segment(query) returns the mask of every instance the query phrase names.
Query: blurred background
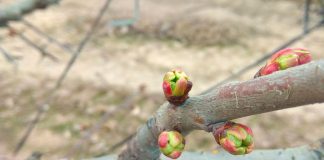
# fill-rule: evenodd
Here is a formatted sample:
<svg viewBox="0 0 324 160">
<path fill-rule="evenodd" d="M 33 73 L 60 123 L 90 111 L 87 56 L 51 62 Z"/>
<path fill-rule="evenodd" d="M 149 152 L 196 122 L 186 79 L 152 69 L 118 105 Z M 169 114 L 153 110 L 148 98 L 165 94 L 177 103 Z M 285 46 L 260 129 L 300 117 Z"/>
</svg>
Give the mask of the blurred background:
<svg viewBox="0 0 324 160">
<path fill-rule="evenodd" d="M 0 27 L 0 46 L 11 58 L 0 55 L 0 157 L 10 159 L 29 123 L 34 119 L 38 106 L 45 102 L 49 96 L 53 95 L 34 130 L 15 159 L 24 159 L 33 153 L 41 153 L 44 159 L 56 159 L 68 155 L 72 157 L 91 157 L 108 154 L 118 154 L 126 145 L 113 146 L 136 132 L 136 129 L 152 115 L 164 101 L 161 85 L 164 73 L 174 68 L 181 68 L 189 75 L 194 85 L 190 95 L 198 94 L 255 61 L 288 40 L 302 32 L 303 26 L 304 0 L 237 0 L 233 1 L 223 0 L 134 0 L 120 0 L 112 1 L 91 38 L 87 43 L 59 89 L 52 91 L 67 63 L 86 33 L 94 22 L 98 12 L 105 2 L 101 0 L 82 1 L 78 0 L 61 0 L 60 4 L 50 6 L 43 10 L 37 10 L 25 16 L 23 20 L 9 22 L 10 27 Z M 255 133 L 256 149 L 266 149 L 292 147 L 311 143 L 324 137 L 324 103 L 296 108 L 242 118 L 237 120 L 250 126 Z M 306 37 L 290 46 L 308 48 L 315 59 L 324 58 L 324 26 L 311 33 Z M 188 136 L 186 150 L 199 152 L 203 151 L 212 152 L 217 147 L 212 135 L 197 130 Z M 310 27 L 322 19 L 319 13 L 321 8 L 318 0 L 310 5 Z M 236 79 L 238 81 L 251 79 L 265 61 Z M 60 45 L 36 33 L 32 26 L 36 27 L 59 42 Z M 0 8 L 16 1 L 10 0 L 0 0 Z M 91 133 L 89 131 L 95 124 L 100 124 Z"/>
</svg>

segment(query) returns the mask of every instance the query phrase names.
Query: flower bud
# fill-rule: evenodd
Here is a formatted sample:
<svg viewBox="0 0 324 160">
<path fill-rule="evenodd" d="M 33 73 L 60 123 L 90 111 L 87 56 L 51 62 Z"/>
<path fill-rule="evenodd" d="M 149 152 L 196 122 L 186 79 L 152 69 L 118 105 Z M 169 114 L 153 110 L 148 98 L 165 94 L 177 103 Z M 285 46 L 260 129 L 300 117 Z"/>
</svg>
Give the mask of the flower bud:
<svg viewBox="0 0 324 160">
<path fill-rule="evenodd" d="M 189 80 L 188 76 L 182 71 L 178 70 L 172 70 L 174 71 L 167 72 L 164 77 L 163 79 L 163 83 L 162 87 L 163 87 L 164 94 L 167 100 L 171 103 L 175 105 L 179 105 L 183 103 L 188 97 L 188 92 L 191 90 L 192 84 Z"/>
<path fill-rule="evenodd" d="M 221 127 L 220 127 L 213 131 L 213 134 L 216 141 L 223 148 L 230 153 L 236 155 L 241 155 L 250 153 L 253 149 L 254 145 L 253 139 L 253 135 L 252 130 L 248 127 L 244 125 L 232 122 L 226 122 L 226 124 Z"/>
<path fill-rule="evenodd" d="M 181 154 L 184 149 L 185 145 L 185 141 L 184 138 L 179 132 L 175 131 L 164 131 L 159 135 L 158 142 L 159 147 L 161 152 L 166 156 L 173 159 L 177 159 Z"/>
<path fill-rule="evenodd" d="M 286 48 L 288 49 L 284 49 L 274 54 L 264 67 L 260 69 L 258 73 L 254 76 L 255 78 L 261 76 L 267 75 L 272 73 L 276 71 L 283 70 L 310 62 L 311 60 L 311 56 L 309 51 L 305 49 L 299 48 L 292 49 L 290 48 Z"/>
</svg>

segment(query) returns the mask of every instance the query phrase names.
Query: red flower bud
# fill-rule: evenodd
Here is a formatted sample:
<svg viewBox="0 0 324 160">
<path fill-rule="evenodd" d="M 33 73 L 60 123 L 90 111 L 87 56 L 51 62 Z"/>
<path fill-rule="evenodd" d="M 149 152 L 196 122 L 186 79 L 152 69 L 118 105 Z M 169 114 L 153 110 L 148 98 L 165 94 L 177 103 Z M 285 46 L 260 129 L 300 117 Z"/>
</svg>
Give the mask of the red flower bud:
<svg viewBox="0 0 324 160">
<path fill-rule="evenodd" d="M 255 78 L 261 76 L 267 75 L 272 73 L 276 71 L 285 70 L 285 69 L 293 67 L 307 63 L 311 61 L 311 56 L 309 51 L 305 49 L 300 48 L 296 48 L 292 49 L 290 48 L 286 48 L 288 49 L 284 49 L 274 54 L 264 67 L 260 69 L 258 73 L 254 76 Z"/>
<path fill-rule="evenodd" d="M 163 83 L 162 85 L 165 97 L 171 103 L 175 105 L 179 105 L 183 103 L 188 97 L 188 92 L 191 90 L 192 84 L 189 80 L 188 76 L 182 71 L 178 70 L 174 70 L 170 72 L 168 72 L 166 73 L 163 79 Z"/>
<path fill-rule="evenodd" d="M 175 131 L 165 131 L 160 134 L 158 139 L 158 143 L 160 150 L 164 155 L 173 159 L 179 158 L 185 146 L 185 141 L 183 137 L 179 132 Z"/>
<path fill-rule="evenodd" d="M 248 127 L 244 125 L 232 122 L 227 122 L 226 124 L 221 127 L 220 127 L 213 131 L 213 134 L 216 141 L 223 148 L 230 153 L 236 155 L 241 155 L 250 153 L 253 149 L 254 145 L 253 139 L 253 135 L 252 130 Z"/>
</svg>

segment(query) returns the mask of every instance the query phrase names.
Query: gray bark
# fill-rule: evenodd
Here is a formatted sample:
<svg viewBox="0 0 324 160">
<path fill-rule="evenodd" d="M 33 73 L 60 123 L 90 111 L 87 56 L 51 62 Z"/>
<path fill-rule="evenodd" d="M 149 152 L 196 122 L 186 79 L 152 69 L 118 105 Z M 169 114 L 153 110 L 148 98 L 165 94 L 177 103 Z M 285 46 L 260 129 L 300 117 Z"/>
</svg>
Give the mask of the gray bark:
<svg viewBox="0 0 324 160">
<path fill-rule="evenodd" d="M 129 143 L 126 149 L 119 155 L 118 159 L 123 160 L 150 160 L 159 159 L 160 153 L 157 144 L 157 138 L 160 133 L 165 130 L 177 130 L 185 135 L 194 130 L 204 130 L 210 133 L 213 128 L 225 121 L 256 114 L 262 113 L 310 104 L 324 102 L 324 59 L 304 65 L 273 73 L 273 74 L 243 82 L 225 84 L 206 94 L 197 96 L 191 97 L 181 106 L 175 107 L 167 102 L 162 105 L 153 117 L 148 120 L 146 124 L 140 127 L 136 135 Z"/>
</svg>

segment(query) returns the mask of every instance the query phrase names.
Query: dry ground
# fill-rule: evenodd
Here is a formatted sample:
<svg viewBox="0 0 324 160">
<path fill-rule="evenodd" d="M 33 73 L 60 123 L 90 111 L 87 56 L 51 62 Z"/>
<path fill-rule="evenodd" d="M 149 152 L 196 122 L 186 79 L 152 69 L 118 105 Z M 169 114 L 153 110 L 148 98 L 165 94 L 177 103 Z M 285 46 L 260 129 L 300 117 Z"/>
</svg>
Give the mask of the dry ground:
<svg viewBox="0 0 324 160">
<path fill-rule="evenodd" d="M 194 83 L 192 95 L 197 94 L 253 61 L 288 39 L 301 32 L 302 3 L 294 1 L 238 0 L 234 2 L 226 0 L 175 0 L 141 0 L 141 19 L 131 28 L 120 28 L 112 31 L 108 24 L 112 18 L 126 18 L 132 15 L 132 0 L 119 0 L 112 2 L 111 8 L 106 14 L 100 28 L 72 69 L 61 89 L 56 92 L 54 101 L 22 151 L 17 158 L 22 160 L 36 150 L 44 153 L 45 159 L 56 159 L 65 155 L 92 124 L 96 123 L 105 111 L 114 109 L 141 86 L 145 86 L 147 94 L 154 95 L 133 104 L 133 110 L 126 110 L 116 113 L 104 126 L 100 131 L 92 136 L 87 149 L 75 156 L 89 157 L 104 153 L 114 144 L 135 131 L 163 102 L 161 87 L 161 80 L 163 73 L 172 68 L 179 67 L 187 72 Z M 20 58 L 17 70 L 2 57 L 0 59 L 0 155 L 9 156 L 28 123 L 32 118 L 37 105 L 43 101 L 54 84 L 69 58 L 70 54 L 43 39 L 18 22 L 13 22 L 13 26 L 60 59 L 58 63 L 45 58 L 40 58 L 39 53 L 15 36 L 8 36 L 8 31 L 4 28 L 0 28 L 0 44 L 12 54 Z M 252 127 L 255 134 L 257 148 L 266 148 L 289 147 L 310 143 L 324 136 L 324 113 L 322 104 L 319 104 L 242 118 L 238 120 Z M 74 48 L 94 20 L 96 12 L 103 2 L 99 0 L 86 1 L 70 0 L 62 0 L 61 4 L 29 15 L 25 18 L 68 46 Z M 216 146 L 212 136 L 202 132 L 196 132 L 188 136 L 187 149 L 197 151 L 213 151 Z M 309 48 L 313 53 L 314 59 L 323 58 L 324 28 L 292 46 Z M 251 79 L 258 67 L 243 76 L 239 80 Z M 317 12 L 316 6 L 313 6 L 312 12 Z M 319 16 L 312 16 L 316 22 Z"/>
</svg>

